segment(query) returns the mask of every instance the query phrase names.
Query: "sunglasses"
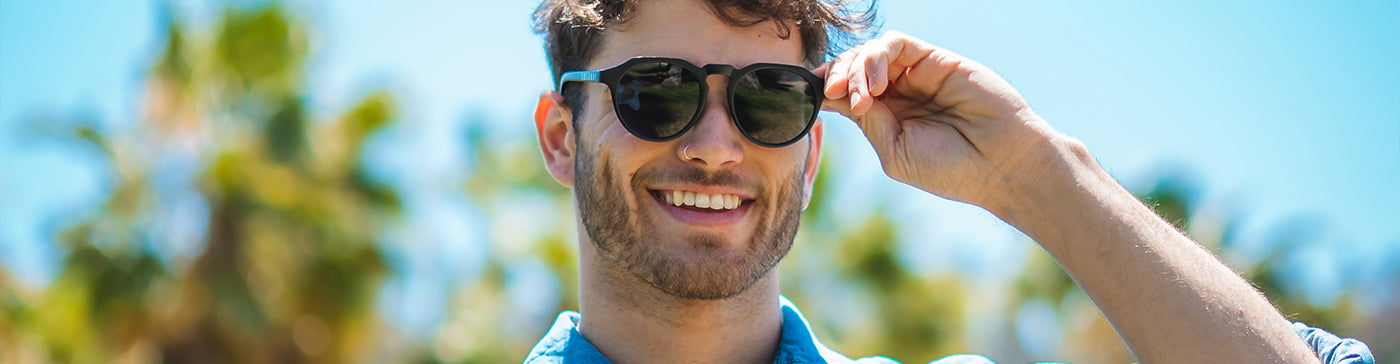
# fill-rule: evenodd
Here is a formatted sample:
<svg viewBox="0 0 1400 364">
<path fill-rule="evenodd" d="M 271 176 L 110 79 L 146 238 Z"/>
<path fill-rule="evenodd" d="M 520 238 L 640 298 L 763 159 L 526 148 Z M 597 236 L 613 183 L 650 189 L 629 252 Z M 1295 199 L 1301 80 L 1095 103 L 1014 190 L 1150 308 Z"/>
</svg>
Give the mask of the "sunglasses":
<svg viewBox="0 0 1400 364">
<path fill-rule="evenodd" d="M 712 64 L 700 67 L 679 58 L 637 57 L 612 68 L 596 71 L 573 71 L 564 73 L 559 79 L 558 90 L 567 82 L 601 82 L 609 87 L 617 117 L 629 132 L 641 139 L 659 142 L 674 139 L 691 129 L 699 118 L 708 94 L 707 75 L 724 75 L 730 78 L 726 92 L 728 112 L 741 134 L 754 143 L 768 147 L 780 147 L 793 143 L 808 133 L 814 122 L 823 100 L 824 81 L 805 68 L 793 65 L 760 63 L 737 69 L 729 65 Z"/>
</svg>

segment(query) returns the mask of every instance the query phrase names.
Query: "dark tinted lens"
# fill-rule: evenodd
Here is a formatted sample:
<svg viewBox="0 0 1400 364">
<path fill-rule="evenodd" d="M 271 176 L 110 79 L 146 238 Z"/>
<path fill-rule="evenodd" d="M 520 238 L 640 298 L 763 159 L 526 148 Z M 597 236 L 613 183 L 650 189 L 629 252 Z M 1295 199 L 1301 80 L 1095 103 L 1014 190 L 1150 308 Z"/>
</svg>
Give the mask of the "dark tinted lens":
<svg viewBox="0 0 1400 364">
<path fill-rule="evenodd" d="M 815 90 L 803 77 L 794 71 L 783 69 L 760 69 L 748 73 L 730 82 L 735 82 L 732 104 L 736 120 L 743 131 L 756 141 L 768 144 L 781 144 L 789 142 L 797 138 L 806 130 L 808 122 L 816 111 L 813 102 Z"/>
<path fill-rule="evenodd" d="M 697 111 L 701 97 L 700 84 L 696 74 L 687 70 L 677 63 L 661 62 L 653 62 L 636 65 L 628 69 L 621 78 L 615 91 L 614 98 L 615 109 L 621 121 L 633 132 L 644 138 L 661 139 L 672 137 L 681 132 Z"/>
</svg>

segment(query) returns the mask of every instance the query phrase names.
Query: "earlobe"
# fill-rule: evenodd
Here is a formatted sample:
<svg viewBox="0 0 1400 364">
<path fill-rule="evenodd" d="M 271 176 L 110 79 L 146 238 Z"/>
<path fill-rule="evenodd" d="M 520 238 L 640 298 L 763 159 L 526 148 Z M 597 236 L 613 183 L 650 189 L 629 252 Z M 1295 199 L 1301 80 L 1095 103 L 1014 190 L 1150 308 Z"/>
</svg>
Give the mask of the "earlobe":
<svg viewBox="0 0 1400 364">
<path fill-rule="evenodd" d="M 564 102 L 564 97 L 557 91 L 546 91 L 541 93 L 534 114 L 535 124 L 542 154 L 547 169 L 551 175 L 557 182 L 566 187 L 572 187 L 574 182 L 574 161 L 575 151 L 574 138 L 571 120 L 572 116 Z"/>
<path fill-rule="evenodd" d="M 804 193 L 802 207 L 804 211 L 811 201 L 816 176 L 820 167 L 821 148 L 823 135 L 823 121 L 818 117 L 809 133 L 810 147 L 805 161 L 804 180 Z"/>
</svg>

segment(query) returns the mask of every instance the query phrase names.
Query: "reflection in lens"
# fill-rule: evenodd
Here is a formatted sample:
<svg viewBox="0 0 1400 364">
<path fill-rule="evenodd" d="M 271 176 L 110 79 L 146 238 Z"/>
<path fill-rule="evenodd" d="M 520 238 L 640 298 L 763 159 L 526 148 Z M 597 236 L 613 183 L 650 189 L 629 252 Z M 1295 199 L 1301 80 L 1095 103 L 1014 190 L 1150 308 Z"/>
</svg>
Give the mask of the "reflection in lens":
<svg viewBox="0 0 1400 364">
<path fill-rule="evenodd" d="M 795 72 L 783 69 L 761 69 L 747 73 L 735 81 L 732 105 L 736 120 L 742 129 L 752 138 L 760 142 L 770 144 L 780 144 L 792 141 L 805 131 L 815 109 L 812 100 L 815 91 L 805 79 Z"/>
<path fill-rule="evenodd" d="M 674 136 L 680 133 L 698 110 L 701 96 L 700 84 L 696 75 L 677 64 L 666 62 L 653 62 L 633 66 L 622 76 L 614 95 L 615 109 L 620 119 L 633 132 L 649 138 L 662 139 Z"/>
</svg>

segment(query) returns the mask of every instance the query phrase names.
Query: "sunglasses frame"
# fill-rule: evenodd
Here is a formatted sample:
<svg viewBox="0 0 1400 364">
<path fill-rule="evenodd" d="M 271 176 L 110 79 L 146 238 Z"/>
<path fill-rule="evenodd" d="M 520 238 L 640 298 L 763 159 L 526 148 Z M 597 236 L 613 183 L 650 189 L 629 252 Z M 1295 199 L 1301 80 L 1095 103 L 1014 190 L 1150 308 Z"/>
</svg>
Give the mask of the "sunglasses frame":
<svg viewBox="0 0 1400 364">
<path fill-rule="evenodd" d="M 655 138 L 640 134 L 616 112 L 618 99 L 613 97 L 614 112 L 618 117 L 620 123 L 633 135 L 641 139 L 656 142 L 669 141 L 689 132 L 701 115 L 709 93 L 707 79 L 709 75 L 723 75 L 730 79 L 726 92 L 726 108 L 732 121 L 745 138 L 758 145 L 775 148 L 791 144 L 807 135 L 814 124 L 824 99 L 824 79 L 818 77 L 805 67 L 794 65 L 770 63 L 756 63 L 737 69 L 731 65 L 721 64 L 709 64 L 701 67 L 683 59 L 662 57 L 636 57 L 616 66 L 606 69 L 594 71 L 569 71 L 561 75 L 555 90 L 561 91 L 566 82 L 597 82 L 605 84 L 611 93 L 615 93 L 622 78 L 632 67 L 642 63 L 663 62 L 677 64 L 687 71 L 699 76 L 700 95 L 694 113 L 681 130 L 670 136 L 662 138 Z M 734 109 L 734 93 L 740 83 L 732 81 L 755 71 L 768 69 L 777 69 L 789 71 L 803 78 L 813 90 L 811 99 L 813 111 L 806 121 L 803 131 L 789 140 L 779 143 L 769 143 L 757 140 L 741 124 Z"/>
</svg>

